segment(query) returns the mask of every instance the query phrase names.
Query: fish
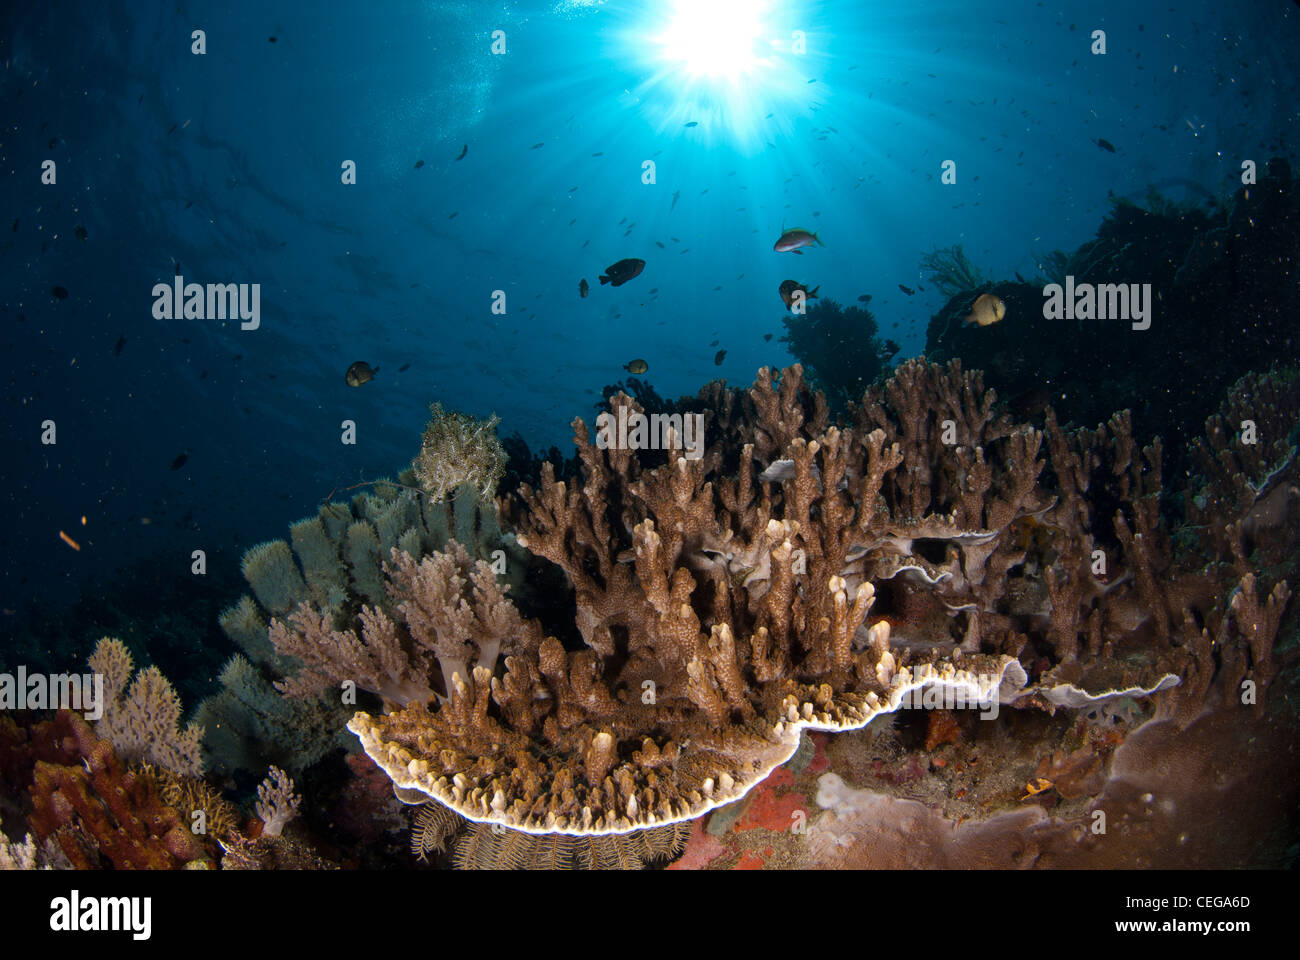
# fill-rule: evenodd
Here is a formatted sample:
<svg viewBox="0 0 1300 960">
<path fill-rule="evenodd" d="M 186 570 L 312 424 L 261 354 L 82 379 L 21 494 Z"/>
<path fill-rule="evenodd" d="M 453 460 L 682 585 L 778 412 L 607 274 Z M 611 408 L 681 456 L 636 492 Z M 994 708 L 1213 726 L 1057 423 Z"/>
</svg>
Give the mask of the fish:
<svg viewBox="0 0 1300 960">
<path fill-rule="evenodd" d="M 345 374 L 345 383 L 351 387 L 358 387 L 374 378 L 378 371 L 378 367 L 373 368 L 367 363 L 363 361 L 357 361 L 350 365 Z"/>
<path fill-rule="evenodd" d="M 174 458 L 170 465 L 170 469 L 174 471 L 182 468 L 188 460 L 188 453 L 181 453 Z"/>
<path fill-rule="evenodd" d="M 80 240 L 84 241 L 89 237 L 85 227 L 79 224 L 74 228 L 74 235 Z"/>
<path fill-rule="evenodd" d="M 1108 141 L 1102 138 L 1098 138 L 1095 142 L 1098 147 L 1111 153 L 1116 153 L 1116 147 Z"/>
<path fill-rule="evenodd" d="M 766 333 L 763 338 L 765 342 L 770 342 L 773 336 L 773 333 Z"/>
<path fill-rule="evenodd" d="M 544 146 L 544 142 L 540 142 L 533 145 L 530 149 L 534 149 L 533 150 L 541 148 Z"/>
<path fill-rule="evenodd" d="M 670 211 L 675 208 L 675 206 L 678 201 L 680 195 L 680 191 L 676 190 L 672 195 L 672 201 L 670 207 Z"/>
<path fill-rule="evenodd" d="M 644 374 L 648 369 L 648 363 L 643 359 L 638 358 L 630 361 L 622 367 L 632 374 L 639 375 Z"/>
<path fill-rule="evenodd" d="M 124 335 L 120 335 L 114 346 L 113 351 L 113 356 L 120 356 L 121 353 L 125 346 L 127 341 Z"/>
<path fill-rule="evenodd" d="M 915 292 L 914 289 L 908 287 L 900 283 L 898 287 L 902 292 L 908 296 L 913 296 Z"/>
<path fill-rule="evenodd" d="M 1024 283 L 1026 282 L 1024 278 L 1019 271 L 1014 271 L 1014 274 L 1019 282 Z"/>
<path fill-rule="evenodd" d="M 657 288 L 651 288 L 650 292 L 649 290 L 649 295 L 653 296 L 654 295 L 658 293 L 659 288 L 655 287 Z"/>
<path fill-rule="evenodd" d="M 424 166 L 424 162 L 422 159 L 416 162 L 413 169 L 419 169 Z"/>
<path fill-rule="evenodd" d="M 870 301 L 873 297 L 869 294 L 864 294 L 857 297 L 858 302 L 866 303 Z"/>
<path fill-rule="evenodd" d="M 461 160 L 467 155 L 468 149 L 468 145 L 464 144 L 460 153 L 456 158 L 454 162 Z"/>
<path fill-rule="evenodd" d="M 687 128 L 690 128 L 698 126 L 698 121 L 688 121 L 683 126 Z"/>
<path fill-rule="evenodd" d="M 801 253 L 800 248 L 814 244 L 824 246 L 817 235 L 801 228 L 793 228 L 789 230 L 784 230 L 772 248 L 776 252 L 790 252 Z"/>
<path fill-rule="evenodd" d="M 719 345 L 719 341 L 715 339 L 708 345 L 711 347 L 715 347 Z"/>
<path fill-rule="evenodd" d="M 586 298 L 589 293 L 589 285 L 585 278 L 581 278 L 578 289 L 581 298 Z"/>
<path fill-rule="evenodd" d="M 51 289 L 51 294 L 55 299 L 64 300 L 68 298 L 68 291 L 63 287 L 55 284 Z"/>
<path fill-rule="evenodd" d="M 810 290 L 804 285 L 791 279 L 787 279 L 780 284 L 778 292 L 781 298 L 788 308 L 792 308 L 797 299 L 807 300 L 816 299 L 819 286 Z M 796 297 L 798 293 L 802 293 L 802 298 Z"/>
<path fill-rule="evenodd" d="M 273 36 L 269 36 L 271 37 L 268 37 L 268 42 L 272 43 L 276 43 L 277 41 L 277 37 Z"/>
<path fill-rule="evenodd" d="M 598 277 L 601 285 L 610 284 L 617 287 L 641 274 L 645 266 L 645 261 L 637 258 L 628 258 L 619 261 L 606 268 L 606 272 Z"/>
<path fill-rule="evenodd" d="M 981 295 L 972 303 L 971 312 L 964 320 L 964 324 L 976 324 L 982 327 L 990 326 L 997 323 L 1004 317 L 1006 308 L 1004 302 L 993 294 L 986 293 Z"/>
<path fill-rule="evenodd" d="M 403 372 L 410 368 L 411 364 L 409 363 L 405 363 L 399 367 L 397 372 Z"/>
<path fill-rule="evenodd" d="M 662 249 L 666 249 L 665 245 L 661 242 L 659 241 L 655 241 L 656 246 L 657 246 Z"/>
<path fill-rule="evenodd" d="M 17 232 L 19 228 L 20 220 L 19 218 L 15 218 L 12 225 L 12 232 Z"/>
<path fill-rule="evenodd" d="M 720 366 L 723 362 L 727 353 L 727 349 L 721 349 L 715 354 L 714 361 L 715 365 Z"/>
</svg>

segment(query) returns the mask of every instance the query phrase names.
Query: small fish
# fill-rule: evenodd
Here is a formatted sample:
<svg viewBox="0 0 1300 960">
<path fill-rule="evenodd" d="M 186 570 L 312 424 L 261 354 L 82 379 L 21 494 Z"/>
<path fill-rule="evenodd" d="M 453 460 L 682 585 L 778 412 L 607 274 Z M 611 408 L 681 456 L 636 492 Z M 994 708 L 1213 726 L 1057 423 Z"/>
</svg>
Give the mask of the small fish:
<svg viewBox="0 0 1300 960">
<path fill-rule="evenodd" d="M 414 169 L 421 169 L 424 165 L 424 161 L 421 159 L 414 164 Z"/>
<path fill-rule="evenodd" d="M 467 155 L 468 149 L 468 145 L 464 144 L 460 153 L 456 158 L 454 162 L 463 159 Z"/>
<path fill-rule="evenodd" d="M 659 241 L 655 241 L 656 246 L 657 246 L 662 249 L 666 249 L 664 244 L 663 243 Z"/>
<path fill-rule="evenodd" d="M 974 302 L 971 308 L 971 313 L 962 321 L 966 324 L 976 324 L 982 327 L 990 326 L 997 323 L 1004 317 L 1006 309 L 1003 300 L 992 294 L 986 293 L 979 296 Z"/>
<path fill-rule="evenodd" d="M 69 535 L 65 531 L 61 530 L 59 532 L 59 537 L 63 542 L 76 551 L 80 552 L 81 548 L 79 544 Z"/>
<path fill-rule="evenodd" d="M 675 208 L 676 204 L 678 201 L 680 195 L 680 191 L 676 190 L 672 195 L 672 201 L 670 207 L 670 211 Z"/>
<path fill-rule="evenodd" d="M 271 37 L 268 37 L 268 42 L 272 43 L 276 43 L 277 41 L 277 37 L 273 36 L 269 36 Z"/>
<path fill-rule="evenodd" d="M 616 287 L 620 286 L 639 275 L 645 267 L 645 261 L 637 258 L 628 258 L 619 261 L 606 268 L 605 274 L 599 276 L 600 285 L 611 284 Z"/>
<path fill-rule="evenodd" d="M 80 240 L 84 241 L 89 237 L 85 227 L 79 224 L 74 228 L 74 235 Z"/>
<path fill-rule="evenodd" d="M 824 246 L 815 232 L 811 233 L 801 228 L 795 228 L 788 230 L 784 230 L 772 248 L 776 252 L 790 252 L 801 253 L 800 248 L 814 244 Z"/>
<path fill-rule="evenodd" d="M 603 151 L 599 151 L 591 154 L 592 158 L 598 157 L 602 157 L 603 155 Z"/>
<path fill-rule="evenodd" d="M 792 308 L 797 299 L 805 301 L 816 298 L 819 287 L 810 290 L 804 285 L 791 279 L 787 279 L 781 283 L 778 289 L 779 294 L 788 309 Z"/>
<path fill-rule="evenodd" d="M 581 278 L 578 289 L 581 298 L 586 298 L 589 293 L 589 285 L 585 278 Z"/>
<path fill-rule="evenodd" d="M 454 219 L 458 216 L 458 211 L 453 211 L 448 217 L 449 220 Z"/>
<path fill-rule="evenodd" d="M 658 293 L 659 288 L 655 287 L 657 288 L 651 288 L 650 292 L 649 290 L 649 295 L 653 296 L 654 295 Z"/>
<path fill-rule="evenodd" d="M 622 368 L 635 375 L 640 375 L 645 373 L 648 369 L 648 363 L 643 359 L 637 358 L 624 365 Z"/>
<path fill-rule="evenodd" d="M 915 292 L 914 289 L 908 287 L 900 283 L 898 287 L 902 292 L 908 296 L 913 296 Z"/>
<path fill-rule="evenodd" d="M 205 369 L 201 371 L 199 378 L 201 380 L 206 379 L 209 372 Z"/>
<path fill-rule="evenodd" d="M 690 128 L 698 126 L 698 121 L 690 121 L 685 123 L 684 123 L 683 127 Z"/>
<path fill-rule="evenodd" d="M 51 289 L 51 294 L 55 299 L 62 300 L 67 299 L 69 295 L 67 290 L 63 287 L 55 284 Z"/>
<path fill-rule="evenodd" d="M 1108 152 L 1113 153 L 1117 152 L 1115 146 L 1105 139 L 1100 138 L 1094 142 L 1098 147 Z"/>
<path fill-rule="evenodd" d="M 170 469 L 174 471 L 182 468 L 186 463 L 188 459 L 188 453 L 183 453 L 176 456 L 170 465 Z"/>
<path fill-rule="evenodd" d="M 720 366 L 723 362 L 727 353 L 727 349 L 721 349 L 715 354 L 714 361 L 715 365 Z"/>
<path fill-rule="evenodd" d="M 113 351 L 113 356 L 119 356 L 124 348 L 127 342 L 126 338 L 123 335 L 119 337 L 114 346 Z"/>
<path fill-rule="evenodd" d="M 12 232 L 18 232 L 20 222 L 19 218 L 15 218 L 12 225 Z"/>
<path fill-rule="evenodd" d="M 167 131 L 167 135 L 169 135 L 175 131 L 179 125 L 173 124 L 169 130 Z"/>
<path fill-rule="evenodd" d="M 766 333 L 763 338 L 765 342 L 770 342 L 773 336 L 773 333 Z"/>
<path fill-rule="evenodd" d="M 719 342 L 719 341 L 715 339 L 709 344 L 710 347 L 714 347 L 718 346 Z"/>
<path fill-rule="evenodd" d="M 871 295 L 867 294 L 863 294 L 857 298 L 858 302 L 867 303 L 872 299 Z"/>
<path fill-rule="evenodd" d="M 345 383 L 351 387 L 358 387 L 374 378 L 378 371 L 378 367 L 373 368 L 367 363 L 363 361 L 357 361 L 350 365 L 345 374 Z"/>
<path fill-rule="evenodd" d="M 530 149 L 534 149 L 533 150 L 541 148 L 544 146 L 544 142 L 540 142 L 533 145 Z"/>
<path fill-rule="evenodd" d="M 1024 283 L 1026 282 L 1024 278 L 1019 271 L 1014 271 L 1014 274 L 1019 282 Z"/>
<path fill-rule="evenodd" d="M 409 363 L 405 363 L 399 367 L 397 372 L 403 372 L 410 368 L 411 364 Z"/>
</svg>

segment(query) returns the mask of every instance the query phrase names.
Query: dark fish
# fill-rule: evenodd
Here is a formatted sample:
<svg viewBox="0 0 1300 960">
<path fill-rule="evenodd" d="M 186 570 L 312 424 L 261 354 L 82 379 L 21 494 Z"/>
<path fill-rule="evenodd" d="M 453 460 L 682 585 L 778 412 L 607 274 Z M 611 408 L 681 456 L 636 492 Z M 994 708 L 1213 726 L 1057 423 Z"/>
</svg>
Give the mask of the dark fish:
<svg viewBox="0 0 1300 960">
<path fill-rule="evenodd" d="M 184 466 L 188 459 L 188 454 L 182 453 L 175 457 L 170 466 L 171 471 L 178 470 Z"/>
<path fill-rule="evenodd" d="M 171 128 L 167 131 L 167 135 L 169 135 L 174 132 L 177 128 L 178 124 L 173 124 Z"/>
<path fill-rule="evenodd" d="M 458 211 L 455 211 L 450 214 L 449 214 L 448 218 L 449 220 L 454 219 L 457 215 L 458 217 Z"/>
<path fill-rule="evenodd" d="M 56 285 L 51 288 L 51 294 L 55 299 L 64 300 L 68 298 L 68 292 L 63 286 Z"/>
<path fill-rule="evenodd" d="M 462 150 L 459 155 L 455 158 L 457 162 L 458 161 L 464 158 L 467 154 L 468 149 L 468 145 L 466 144 L 462 146 Z"/>
<path fill-rule="evenodd" d="M 868 302 L 872 299 L 871 295 L 867 294 L 863 294 L 858 297 L 857 300 L 864 303 Z"/>
<path fill-rule="evenodd" d="M 657 246 L 662 249 L 665 249 L 665 245 L 661 242 L 659 241 L 655 241 L 656 246 Z"/>
<path fill-rule="evenodd" d="M 209 372 L 205 369 L 201 371 L 199 378 L 201 380 L 205 379 Z"/>
<path fill-rule="evenodd" d="M 544 142 L 540 142 L 533 145 L 530 149 L 538 149 L 544 147 Z"/>
<path fill-rule="evenodd" d="M 276 43 L 277 41 L 277 37 L 273 36 L 269 36 L 271 37 L 268 37 L 268 42 L 272 43 Z"/>
<path fill-rule="evenodd" d="M 173 259 L 174 273 L 175 276 L 181 276 L 181 266 L 178 261 Z"/>
<path fill-rule="evenodd" d="M 714 347 L 718 346 L 719 342 L 719 341 L 715 339 L 709 344 L 710 347 Z"/>
<path fill-rule="evenodd" d="M 85 227 L 79 224 L 74 228 L 74 235 L 80 240 L 84 241 L 89 237 Z"/>
<path fill-rule="evenodd" d="M 585 278 L 581 278 L 579 285 L 579 293 L 581 298 L 586 298 L 589 293 L 589 285 Z"/>
<path fill-rule="evenodd" d="M 374 378 L 378 371 L 378 367 L 371 368 L 369 364 L 363 361 L 357 361 L 350 365 L 345 374 L 345 383 L 351 387 L 358 387 Z"/>
<path fill-rule="evenodd" d="M 403 372 L 410 368 L 411 364 L 408 362 L 399 367 L 397 372 Z"/>
<path fill-rule="evenodd" d="M 232 362 L 238 362 L 242 360 L 244 355 L 242 354 L 235 354 L 232 358 Z"/>
<path fill-rule="evenodd" d="M 655 287 L 657 288 L 651 288 L 650 292 L 649 290 L 649 295 L 653 296 L 654 295 L 658 293 L 659 288 Z"/>
<path fill-rule="evenodd" d="M 193 201 L 188 201 L 183 209 L 188 209 L 192 207 L 193 205 Z M 281 245 L 284 246 L 283 242 Z"/>
<path fill-rule="evenodd" d="M 125 336 L 119 336 L 119 337 L 114 346 L 113 351 L 113 356 L 119 356 L 127 343 Z"/>
<path fill-rule="evenodd" d="M 900 283 L 898 287 L 903 293 L 909 296 L 913 296 L 915 292 L 913 289 L 906 286 Z"/>
<path fill-rule="evenodd" d="M 1021 275 L 1019 271 L 1014 271 L 1014 274 L 1019 282 L 1024 283 L 1026 282 L 1022 275 Z"/>
<path fill-rule="evenodd" d="M 648 369 L 648 363 L 643 359 L 638 358 L 630 361 L 622 367 L 632 374 L 639 375 L 644 374 Z"/>
<path fill-rule="evenodd" d="M 724 361 L 727 351 L 726 349 L 721 349 L 715 354 L 714 361 L 715 365 L 720 366 Z"/>
<path fill-rule="evenodd" d="M 421 159 L 414 164 L 414 169 L 419 169 L 424 166 L 424 161 Z"/>
<path fill-rule="evenodd" d="M 48 145 L 48 149 L 54 149 L 59 141 L 59 137 L 54 137 L 49 140 Z"/>
<path fill-rule="evenodd" d="M 19 218 L 15 218 L 12 225 L 12 232 L 17 232 L 20 222 Z"/>
<path fill-rule="evenodd" d="M 672 201 L 670 207 L 670 211 L 675 208 L 675 206 L 678 201 L 680 194 L 679 190 L 673 193 L 672 197 Z"/>
<path fill-rule="evenodd" d="M 603 156 L 603 151 L 599 151 L 601 152 L 596 152 L 590 155 L 594 158 L 595 157 L 599 157 Z"/>
<path fill-rule="evenodd" d="M 689 128 L 698 126 L 698 121 L 689 121 L 684 124 L 683 127 Z"/>
<path fill-rule="evenodd" d="M 606 268 L 605 273 L 599 276 L 600 285 L 610 284 L 616 287 L 620 286 L 639 275 L 645 267 L 645 261 L 637 258 L 628 258 L 619 261 Z"/>
<path fill-rule="evenodd" d="M 772 333 L 768 333 L 764 335 L 763 339 L 766 341 L 771 341 L 773 335 Z"/>
<path fill-rule="evenodd" d="M 778 291 L 781 298 L 788 308 L 791 308 L 795 301 L 797 292 L 802 292 L 804 300 L 816 299 L 819 287 L 810 290 L 804 285 L 791 279 L 787 279 L 780 284 Z"/>
<path fill-rule="evenodd" d="M 1105 139 L 1099 138 L 1096 142 L 1097 146 L 1102 149 L 1112 153 L 1116 152 L 1115 146 Z"/>
</svg>

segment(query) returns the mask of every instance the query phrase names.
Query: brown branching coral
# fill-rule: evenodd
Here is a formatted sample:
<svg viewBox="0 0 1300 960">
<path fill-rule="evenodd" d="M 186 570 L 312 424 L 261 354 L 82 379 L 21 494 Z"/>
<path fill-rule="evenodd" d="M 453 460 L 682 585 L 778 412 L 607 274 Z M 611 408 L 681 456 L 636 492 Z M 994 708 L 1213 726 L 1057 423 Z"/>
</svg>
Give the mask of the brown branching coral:
<svg viewBox="0 0 1300 960">
<path fill-rule="evenodd" d="M 1162 447 L 1139 449 L 1125 414 L 1094 431 L 1062 429 L 1049 412 L 1045 431 L 1010 421 L 978 374 L 915 360 L 865 395 L 846 424 L 830 425 L 823 400 L 806 389 L 797 366 L 776 375 L 764 369 L 750 391 L 707 390 L 727 429 L 711 432 L 703 457 L 644 466 L 637 451 L 594 443 L 584 422 L 573 422 L 582 476 L 566 483 L 544 466 L 539 484 L 500 504 L 522 547 L 560 567 L 573 586 L 581 649 L 571 650 L 513 608 L 484 565 L 476 567 L 454 547 L 420 560 L 395 553 L 385 568 L 387 606 L 340 630 L 306 607 L 271 628 L 277 649 L 305 663 L 287 689 L 303 693 L 347 678 L 386 697 L 391 713 L 355 715 L 349 726 L 404 799 L 431 800 L 474 822 L 461 862 L 533 862 L 529 834 L 559 850 L 566 838 L 614 838 L 679 824 L 741 797 L 795 752 L 803 729 L 851 730 L 929 690 L 971 705 L 1074 709 L 1186 685 L 1191 699 L 1213 662 L 1215 644 L 1231 649 L 1223 662 L 1267 684 L 1271 645 L 1287 595 L 1284 584 L 1267 596 L 1239 571 L 1178 566 L 1160 513 Z M 615 419 L 640 412 L 634 400 L 620 393 L 609 400 Z"/>
</svg>

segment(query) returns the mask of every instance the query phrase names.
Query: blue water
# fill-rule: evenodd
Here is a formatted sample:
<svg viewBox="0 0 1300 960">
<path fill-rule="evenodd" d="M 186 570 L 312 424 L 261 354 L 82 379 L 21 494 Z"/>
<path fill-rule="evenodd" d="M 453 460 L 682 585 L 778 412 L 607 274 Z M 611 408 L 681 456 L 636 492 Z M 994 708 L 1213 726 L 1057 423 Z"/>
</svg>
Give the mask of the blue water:
<svg viewBox="0 0 1300 960">
<path fill-rule="evenodd" d="M 1139 196 L 1154 182 L 1173 200 L 1231 193 L 1242 164 L 1295 148 L 1300 7 L 1293 3 L 767 3 L 743 79 L 692 78 L 663 43 L 673 3 L 441 3 L 53 2 L 1 14 L 3 125 L 0 144 L 0 251 L 5 361 L 4 532 L 0 630 L 25 611 L 68 603 L 92 576 L 107 576 L 142 558 L 186 572 L 196 548 L 233 570 L 244 548 L 283 533 L 335 487 L 397 472 L 414 456 L 430 402 L 481 416 L 494 412 L 535 449 L 568 444 L 573 416 L 591 417 L 602 386 L 621 379 L 630 358 L 645 358 L 649 380 L 664 397 L 692 393 L 712 377 L 748 384 L 760 364 L 786 364 L 777 285 L 790 276 L 845 304 L 869 293 L 883 335 L 900 341 L 899 360 L 922 351 L 926 322 L 944 301 L 917 272 L 924 252 L 958 243 L 990 275 L 1034 274 L 1039 252 L 1070 250 L 1094 236 L 1113 194 Z M 178 267 L 187 282 L 260 283 L 262 324 L 153 318 L 153 285 L 171 282 Z M 771 250 L 784 225 L 816 230 L 825 245 L 796 256 Z M 602 269 L 625 256 L 646 259 L 644 274 L 618 289 L 596 283 Z M 356 359 L 379 367 L 375 381 L 351 390 L 342 373 Z M 340 443 L 342 421 L 356 421 L 358 444 Z M 1089 53 L 1094 29 L 1106 31 L 1106 55 Z M 206 54 L 191 53 L 192 30 L 206 31 Z M 943 161 L 956 161 L 957 183 L 941 184 Z M 56 423 L 57 444 L 40 443 L 44 420 Z M 57 183 L 41 184 L 43 161 L 55 161 Z M 356 184 L 341 183 L 343 162 L 356 162 Z M 492 313 L 494 291 L 505 291 L 506 314 Z M 492 54 L 494 30 L 504 31 L 505 54 Z M 909 299 L 897 286 L 926 287 Z"/>
</svg>

